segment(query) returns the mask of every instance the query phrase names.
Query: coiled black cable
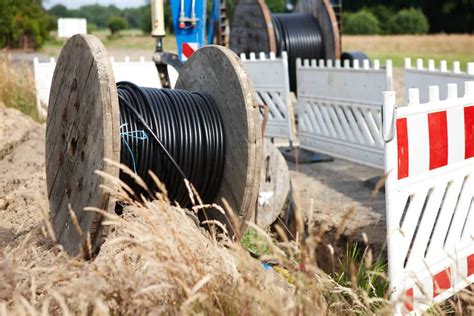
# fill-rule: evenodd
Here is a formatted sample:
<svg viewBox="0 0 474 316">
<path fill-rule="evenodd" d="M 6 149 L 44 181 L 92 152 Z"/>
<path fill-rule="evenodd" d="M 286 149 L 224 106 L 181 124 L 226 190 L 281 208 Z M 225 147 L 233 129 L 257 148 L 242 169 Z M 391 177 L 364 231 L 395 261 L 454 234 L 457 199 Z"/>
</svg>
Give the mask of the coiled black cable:
<svg viewBox="0 0 474 316">
<path fill-rule="evenodd" d="M 170 200 L 175 201 L 185 208 L 190 204 L 189 194 L 184 182 L 184 177 L 192 183 L 205 203 L 212 202 L 216 195 L 222 179 L 225 159 L 225 152 L 224 131 L 219 112 L 215 103 L 211 96 L 201 93 L 175 89 L 160 89 L 139 87 L 129 82 L 118 82 L 117 89 L 119 98 L 122 148 L 121 153 L 121 163 L 127 166 L 143 179 L 151 191 L 156 193 L 159 189 L 147 171 L 152 171 L 166 186 Z M 126 173 L 120 172 L 120 179 L 132 188 L 137 196 L 147 193 Z"/>
<path fill-rule="evenodd" d="M 290 85 L 291 91 L 296 91 L 296 58 L 307 59 L 316 59 L 325 58 L 324 53 L 324 43 L 320 26 L 316 18 L 312 14 L 294 13 L 287 13 L 285 14 L 272 14 L 277 50 L 277 55 L 281 56 L 282 51 L 286 51 L 288 55 L 289 65 Z"/>
</svg>

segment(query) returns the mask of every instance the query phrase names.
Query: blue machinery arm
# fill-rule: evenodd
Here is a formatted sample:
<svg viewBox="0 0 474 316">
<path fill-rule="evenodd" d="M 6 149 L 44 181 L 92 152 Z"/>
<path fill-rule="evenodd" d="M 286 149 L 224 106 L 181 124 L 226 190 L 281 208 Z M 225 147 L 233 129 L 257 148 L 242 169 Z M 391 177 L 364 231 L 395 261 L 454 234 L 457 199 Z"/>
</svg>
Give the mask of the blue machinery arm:
<svg viewBox="0 0 474 316">
<path fill-rule="evenodd" d="M 207 19 L 207 0 L 170 0 L 174 32 L 176 39 L 179 59 L 184 63 L 195 50 L 207 44 L 213 44 L 216 33 L 216 27 L 220 27 L 221 17 L 221 11 L 222 5 L 220 0 L 212 0 L 211 16 Z"/>
<path fill-rule="evenodd" d="M 176 39 L 179 59 L 184 62 L 189 58 L 191 54 L 199 48 L 202 47 L 205 39 L 206 19 L 206 0 L 170 0 L 173 25 L 174 32 Z"/>
<path fill-rule="evenodd" d="M 167 68 L 169 64 L 179 71 L 181 66 L 192 54 L 196 50 L 206 44 L 213 44 L 216 37 L 218 44 L 225 44 L 227 39 L 226 34 L 227 31 L 226 26 L 227 19 L 225 15 L 225 4 L 224 0 L 212 0 L 212 8 L 210 18 L 206 21 L 206 0 L 170 0 L 173 27 L 177 44 L 178 54 L 169 53 L 163 51 L 162 39 L 166 35 L 164 21 L 164 0 L 151 0 L 152 24 L 152 31 L 151 35 L 156 38 L 156 46 L 153 58 L 159 73 L 161 83 L 163 87 L 170 87 L 169 78 Z"/>
</svg>

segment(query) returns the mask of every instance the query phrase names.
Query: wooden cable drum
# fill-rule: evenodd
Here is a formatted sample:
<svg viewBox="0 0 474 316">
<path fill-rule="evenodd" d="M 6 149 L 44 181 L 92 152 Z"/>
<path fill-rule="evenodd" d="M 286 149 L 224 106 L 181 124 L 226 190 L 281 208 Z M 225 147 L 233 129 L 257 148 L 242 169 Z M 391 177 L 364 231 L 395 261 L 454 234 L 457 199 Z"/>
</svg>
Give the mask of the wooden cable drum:
<svg viewBox="0 0 474 316">
<path fill-rule="evenodd" d="M 125 150 L 121 138 L 121 115 L 122 101 L 119 97 L 111 65 L 105 48 L 96 37 L 89 35 L 76 35 L 69 39 L 63 48 L 57 62 L 53 78 L 48 111 L 46 138 L 46 177 L 51 219 L 56 237 L 67 253 L 74 255 L 81 253 L 88 257 L 97 251 L 107 231 L 102 224 L 103 217 L 100 213 L 83 210 L 87 207 L 98 208 L 110 213 L 116 212 L 116 202 L 103 187 L 111 187 L 111 181 L 96 174 L 97 169 L 117 178 L 120 173 L 118 169 L 104 160 L 121 161 L 121 151 Z M 209 46 L 196 51 L 181 70 L 176 87 L 190 92 L 205 94 L 213 99 L 221 118 L 226 146 L 221 181 L 213 201 L 220 205 L 225 200 L 238 216 L 241 231 L 254 213 L 258 193 L 261 164 L 261 138 L 258 111 L 250 81 L 238 57 L 223 47 Z M 212 208 L 207 214 L 210 219 L 218 220 L 226 225 L 231 234 L 235 233 L 227 217 Z"/>
<path fill-rule="evenodd" d="M 260 178 L 260 190 L 258 204 L 252 221 L 263 229 L 267 228 L 276 222 L 279 216 L 284 217 L 289 202 L 291 198 L 291 186 L 289 170 L 285 159 L 279 150 L 268 138 L 264 138 L 263 143 L 263 147 L 262 166 Z"/>
<path fill-rule="evenodd" d="M 290 84 L 291 90 L 296 92 L 296 59 L 340 59 L 340 44 L 337 18 L 331 5 L 327 0 L 299 0 L 294 13 L 272 14 L 263 0 L 240 0 L 235 8 L 230 36 L 230 48 L 237 54 L 256 52 L 273 52 L 279 57 L 284 50 L 288 53 L 289 62 Z"/>
<path fill-rule="evenodd" d="M 230 33 L 230 49 L 239 55 L 242 53 L 248 54 L 252 52 L 278 53 L 277 43 L 275 39 L 275 29 L 271 12 L 263 0 L 239 0 L 235 8 Z M 321 29 L 324 45 L 324 58 L 329 59 L 339 59 L 341 50 L 339 38 L 339 32 L 336 15 L 331 5 L 328 0 L 299 0 L 295 9 L 295 13 L 305 13 L 312 14 L 317 21 Z"/>
</svg>

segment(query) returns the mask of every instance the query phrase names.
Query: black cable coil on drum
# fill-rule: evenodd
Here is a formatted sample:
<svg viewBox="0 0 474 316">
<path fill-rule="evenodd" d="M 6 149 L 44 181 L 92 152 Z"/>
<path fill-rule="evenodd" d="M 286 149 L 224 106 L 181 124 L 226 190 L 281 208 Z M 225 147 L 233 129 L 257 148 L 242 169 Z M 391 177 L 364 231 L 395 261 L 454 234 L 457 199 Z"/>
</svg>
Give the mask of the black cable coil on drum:
<svg viewBox="0 0 474 316">
<path fill-rule="evenodd" d="M 224 131 L 219 112 L 213 99 L 207 94 L 176 89 L 160 89 L 139 87 L 129 82 L 118 82 L 117 87 L 120 108 L 121 136 L 122 147 L 120 161 L 143 179 L 151 192 L 159 191 L 148 171 L 152 171 L 166 186 L 170 200 L 176 202 L 185 207 L 190 205 L 189 193 L 183 179 L 189 180 L 194 186 L 205 204 L 212 202 L 216 195 L 222 179 L 225 159 L 225 152 Z M 146 192 L 126 173 L 120 171 L 120 179 L 132 188 L 138 197 Z"/>
<path fill-rule="evenodd" d="M 277 50 L 277 54 L 279 57 L 284 50 L 288 53 L 289 67 L 290 85 L 291 91 L 296 91 L 296 58 L 307 59 L 316 59 L 325 58 L 324 53 L 324 43 L 320 26 L 318 21 L 312 14 L 296 13 L 286 13 L 284 14 L 272 14 Z"/>
</svg>

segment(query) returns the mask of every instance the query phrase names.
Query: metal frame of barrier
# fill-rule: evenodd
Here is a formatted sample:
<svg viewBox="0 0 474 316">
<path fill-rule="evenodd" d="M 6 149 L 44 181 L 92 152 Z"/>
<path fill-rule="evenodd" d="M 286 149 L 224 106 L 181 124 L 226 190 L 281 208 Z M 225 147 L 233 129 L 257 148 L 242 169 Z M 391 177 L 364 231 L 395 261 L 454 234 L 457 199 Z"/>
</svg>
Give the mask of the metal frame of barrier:
<svg viewBox="0 0 474 316">
<path fill-rule="evenodd" d="M 372 65 L 366 59 L 361 66 L 356 59 L 352 68 L 347 60 L 342 66 L 340 60 L 320 60 L 318 64 L 316 60 L 302 62 L 298 59 L 297 63 L 298 107 L 298 133 L 300 144 L 302 148 L 327 154 L 377 168 L 383 169 L 383 163 L 384 147 L 380 132 L 382 121 L 381 113 L 383 101 L 383 91 L 392 90 L 392 64 L 389 59 L 386 63 L 386 67 L 382 69 L 378 60 L 374 60 Z"/>
<path fill-rule="evenodd" d="M 405 313 L 422 314 L 431 304 L 442 302 L 474 281 L 474 82 L 465 82 L 464 95 L 458 97 L 458 86 L 450 83 L 447 88 L 447 98 L 439 100 L 439 87 L 431 86 L 428 93 L 429 102 L 419 103 L 420 90 L 410 88 L 408 106 L 395 107 L 395 91 L 384 92 L 384 116 L 383 137 L 385 141 L 386 205 L 389 275 L 393 299 L 396 305 L 396 314 Z"/>
</svg>

